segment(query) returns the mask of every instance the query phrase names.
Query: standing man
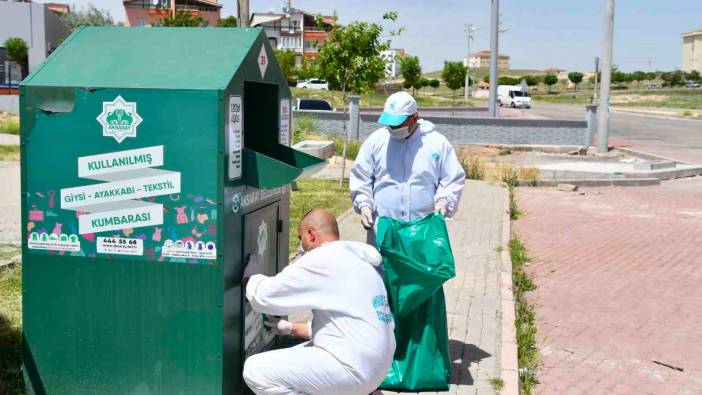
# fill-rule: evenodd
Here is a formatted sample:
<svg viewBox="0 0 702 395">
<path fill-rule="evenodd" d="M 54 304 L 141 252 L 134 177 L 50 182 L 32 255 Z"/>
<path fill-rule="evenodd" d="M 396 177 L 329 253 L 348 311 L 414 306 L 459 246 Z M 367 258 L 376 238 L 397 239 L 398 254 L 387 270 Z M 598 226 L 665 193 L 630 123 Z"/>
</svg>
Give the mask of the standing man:
<svg viewBox="0 0 702 395">
<path fill-rule="evenodd" d="M 435 124 L 419 118 L 416 101 L 408 93 L 401 91 L 388 97 L 378 123 L 383 126 L 375 132 L 363 143 L 350 174 L 350 189 L 354 210 L 361 215 L 362 224 L 369 232 L 369 243 L 375 244 L 375 235 L 372 230 L 376 217 L 383 216 L 402 221 L 414 221 L 434 212 L 450 217 L 456 212 L 465 182 L 465 173 L 449 141 L 435 130 Z"/>
</svg>

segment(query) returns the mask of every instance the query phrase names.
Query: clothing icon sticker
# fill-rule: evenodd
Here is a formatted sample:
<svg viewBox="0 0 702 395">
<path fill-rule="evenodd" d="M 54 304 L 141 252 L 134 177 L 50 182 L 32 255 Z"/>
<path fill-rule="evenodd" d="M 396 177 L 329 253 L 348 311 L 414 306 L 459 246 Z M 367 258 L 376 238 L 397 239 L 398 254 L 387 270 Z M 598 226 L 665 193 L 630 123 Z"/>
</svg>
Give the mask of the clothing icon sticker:
<svg viewBox="0 0 702 395">
<path fill-rule="evenodd" d="M 102 125 L 103 131 L 103 136 L 112 137 L 120 144 L 126 137 L 136 137 L 138 125 L 142 122 L 142 118 L 137 114 L 136 102 L 127 102 L 119 95 L 111 102 L 103 102 L 103 106 L 102 113 L 98 114 L 97 121 Z"/>
<path fill-rule="evenodd" d="M 242 192 L 239 192 L 232 197 L 232 209 L 233 213 L 237 213 L 241 207 Z"/>
<path fill-rule="evenodd" d="M 265 252 L 267 247 L 268 237 L 268 227 L 266 222 L 262 220 L 261 224 L 260 224 L 258 229 L 257 246 L 257 251 L 259 256 L 263 256 Z"/>
</svg>

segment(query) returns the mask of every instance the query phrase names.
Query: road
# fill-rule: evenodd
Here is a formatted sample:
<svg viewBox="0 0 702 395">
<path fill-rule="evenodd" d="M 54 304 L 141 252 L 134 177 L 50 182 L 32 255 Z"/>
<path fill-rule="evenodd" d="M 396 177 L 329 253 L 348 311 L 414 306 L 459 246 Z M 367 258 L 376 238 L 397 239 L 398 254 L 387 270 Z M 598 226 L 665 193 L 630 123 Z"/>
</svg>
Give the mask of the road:
<svg viewBox="0 0 702 395">
<path fill-rule="evenodd" d="M 659 116 L 619 112 L 615 110 L 610 116 L 610 145 L 621 146 L 626 146 L 679 160 L 702 164 L 702 120 L 672 118 Z M 578 106 L 556 105 L 546 105 L 542 104 L 532 106 L 530 116 L 553 119 L 584 120 L 584 107 Z"/>
</svg>

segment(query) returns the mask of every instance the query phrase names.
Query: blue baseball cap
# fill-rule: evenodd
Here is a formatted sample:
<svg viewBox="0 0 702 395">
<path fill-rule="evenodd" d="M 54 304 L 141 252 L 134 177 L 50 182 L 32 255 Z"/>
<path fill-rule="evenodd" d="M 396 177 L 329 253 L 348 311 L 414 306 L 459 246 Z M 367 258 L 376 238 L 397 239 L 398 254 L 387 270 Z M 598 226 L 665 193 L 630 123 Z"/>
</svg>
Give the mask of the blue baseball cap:
<svg viewBox="0 0 702 395">
<path fill-rule="evenodd" d="M 417 105 L 415 99 L 410 95 L 404 91 L 400 91 L 389 96 L 384 105 L 384 109 L 377 122 L 378 124 L 394 127 L 404 123 L 408 117 L 417 113 Z"/>
</svg>

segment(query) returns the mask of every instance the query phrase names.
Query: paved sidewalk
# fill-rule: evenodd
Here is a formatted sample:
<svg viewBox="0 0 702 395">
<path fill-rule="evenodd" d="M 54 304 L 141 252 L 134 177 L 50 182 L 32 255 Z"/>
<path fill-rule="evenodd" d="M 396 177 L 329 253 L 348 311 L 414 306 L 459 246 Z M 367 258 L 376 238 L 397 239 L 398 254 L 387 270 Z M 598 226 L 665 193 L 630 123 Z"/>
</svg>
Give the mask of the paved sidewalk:
<svg viewBox="0 0 702 395">
<path fill-rule="evenodd" d="M 584 194 L 560 192 L 552 188 L 520 188 L 517 193 L 519 207 L 526 215 L 514 223 L 515 233 L 522 239 L 534 261 L 528 269 L 538 288 L 528 297 L 535 302 L 538 331 L 537 343 L 541 351 L 542 363 L 536 392 L 547 394 L 607 393 L 622 394 L 702 394 L 702 271 L 702 177 L 663 182 L 660 186 L 623 188 L 584 188 Z"/>
<path fill-rule="evenodd" d="M 446 296 L 452 367 L 450 394 L 495 394 L 489 379 L 500 377 L 501 328 L 500 257 L 497 248 L 502 242 L 502 222 L 506 189 L 480 182 L 467 181 L 466 188 L 456 217 L 448 223 L 452 247 L 456 261 L 456 277 L 444 285 Z M 343 219 L 340 224 L 341 239 L 365 241 L 365 234 L 358 215 L 352 215 Z"/>
</svg>

